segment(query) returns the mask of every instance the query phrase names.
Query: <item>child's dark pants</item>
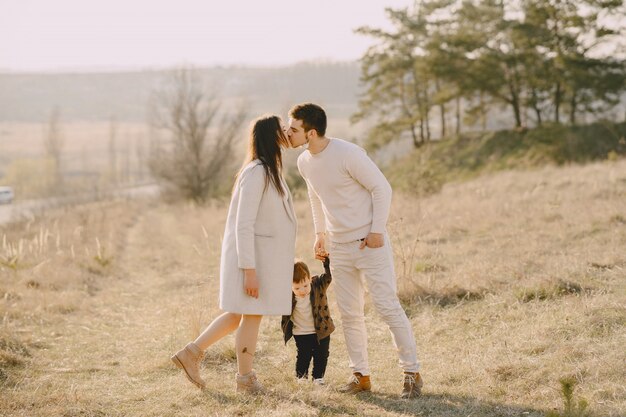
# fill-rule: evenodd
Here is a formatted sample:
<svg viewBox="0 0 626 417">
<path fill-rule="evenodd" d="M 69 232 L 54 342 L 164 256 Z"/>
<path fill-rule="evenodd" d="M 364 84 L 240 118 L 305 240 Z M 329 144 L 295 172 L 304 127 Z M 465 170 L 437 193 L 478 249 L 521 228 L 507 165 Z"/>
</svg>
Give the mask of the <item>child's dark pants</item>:
<svg viewBox="0 0 626 417">
<path fill-rule="evenodd" d="M 294 335 L 297 348 L 296 371 L 297 378 L 308 378 L 309 365 L 313 358 L 313 365 L 312 376 L 314 379 L 323 378 L 325 373 L 329 352 L 330 335 L 318 342 L 316 333 L 307 335 Z"/>
</svg>

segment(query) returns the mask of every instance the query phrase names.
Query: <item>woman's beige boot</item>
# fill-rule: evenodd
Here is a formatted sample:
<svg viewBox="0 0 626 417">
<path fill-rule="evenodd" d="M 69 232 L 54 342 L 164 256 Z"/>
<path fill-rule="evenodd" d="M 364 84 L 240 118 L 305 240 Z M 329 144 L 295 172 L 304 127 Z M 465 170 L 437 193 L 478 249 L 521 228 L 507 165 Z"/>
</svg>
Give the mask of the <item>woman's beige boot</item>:
<svg viewBox="0 0 626 417">
<path fill-rule="evenodd" d="M 256 394 L 264 391 L 263 387 L 257 378 L 254 369 L 252 371 L 244 375 L 239 375 L 237 372 L 236 379 L 236 386 L 237 384 L 236 392 L 241 393 Z"/>
<path fill-rule="evenodd" d="M 194 343 L 192 341 L 170 358 L 178 368 L 182 368 L 187 378 L 194 384 L 201 389 L 204 389 L 206 385 L 205 381 L 201 377 L 199 367 L 200 362 L 204 356 L 204 352 Z"/>
</svg>

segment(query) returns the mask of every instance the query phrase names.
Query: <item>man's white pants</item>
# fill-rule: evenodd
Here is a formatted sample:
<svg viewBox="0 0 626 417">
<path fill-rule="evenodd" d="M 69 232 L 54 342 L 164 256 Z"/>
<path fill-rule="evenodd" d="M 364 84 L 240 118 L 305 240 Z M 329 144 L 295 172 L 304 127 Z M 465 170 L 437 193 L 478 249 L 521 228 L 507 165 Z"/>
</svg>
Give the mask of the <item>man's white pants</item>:
<svg viewBox="0 0 626 417">
<path fill-rule="evenodd" d="M 400 304 L 397 294 L 396 277 L 394 272 L 392 247 L 386 234 L 384 247 L 359 249 L 361 241 L 344 243 L 330 242 L 329 249 L 331 260 L 330 265 L 348 353 L 352 370 L 363 375 L 370 375 L 367 348 L 367 337 L 364 312 L 364 293 L 363 278 L 367 285 L 371 298 L 376 309 L 390 329 L 394 345 L 398 352 L 400 367 L 406 372 L 417 372 L 419 368 L 416 346 L 410 322 Z"/>
</svg>

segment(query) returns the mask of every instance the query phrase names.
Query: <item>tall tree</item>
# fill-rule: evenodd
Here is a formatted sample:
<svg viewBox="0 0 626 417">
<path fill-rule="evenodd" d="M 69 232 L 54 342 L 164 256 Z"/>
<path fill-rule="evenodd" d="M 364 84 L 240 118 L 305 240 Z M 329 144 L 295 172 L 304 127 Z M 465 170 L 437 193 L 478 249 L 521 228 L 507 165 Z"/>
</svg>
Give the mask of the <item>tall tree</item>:
<svg viewBox="0 0 626 417">
<path fill-rule="evenodd" d="M 429 9 L 418 7 L 413 10 L 407 9 L 386 9 L 387 15 L 394 25 L 394 31 L 388 32 L 379 29 L 364 27 L 357 29 L 358 33 L 375 38 L 378 43 L 369 48 L 362 58 L 362 75 L 361 80 L 367 87 L 359 102 L 359 112 L 353 116 L 352 121 L 358 121 L 376 115 L 376 124 L 368 136 L 367 144 L 372 147 L 382 146 L 390 141 L 398 138 L 404 132 L 409 132 L 413 144 L 416 148 L 431 140 L 430 113 L 434 102 L 433 97 L 436 92 L 434 75 L 428 58 L 429 24 L 427 17 Z"/>
<path fill-rule="evenodd" d="M 621 35 L 620 31 L 606 26 L 604 22 L 607 16 L 613 16 L 615 20 L 624 19 L 624 6 L 622 0 L 524 0 L 522 4 L 526 23 L 531 29 L 527 34 L 537 51 L 541 52 L 547 63 L 546 79 L 551 83 L 552 104 L 554 121 L 558 123 L 562 121 L 562 109 L 564 105 L 569 105 L 570 123 L 576 123 L 576 115 L 579 110 L 594 112 L 616 104 L 615 95 L 623 91 L 624 67 L 620 62 L 611 57 L 599 56 L 598 51 L 606 43 L 614 40 Z"/>
<path fill-rule="evenodd" d="M 564 112 L 569 111 L 569 123 L 576 123 L 578 113 L 600 114 L 618 103 L 625 86 L 626 74 L 623 60 L 603 53 L 601 46 L 626 35 L 623 30 L 607 27 L 607 16 L 614 21 L 626 20 L 626 8 L 620 0 L 521 0 L 517 3 L 499 0 L 417 0 L 413 8 L 386 10 L 394 29 L 387 31 L 365 27 L 357 31 L 376 40 L 362 58 L 362 81 L 365 86 L 354 121 L 370 118 L 376 120 L 367 141 L 370 146 L 381 146 L 406 134 L 410 135 L 416 147 L 431 139 L 431 114 L 438 114 L 441 138 L 447 134 L 447 113 L 452 105 L 455 109 L 456 131 L 460 132 L 463 115 L 474 124 L 479 119 L 484 130 L 487 126 L 487 116 L 495 105 L 506 106 L 511 112 L 515 127 L 521 127 L 533 122 L 538 126 L 550 118 L 557 122 L 562 122 Z"/>
</svg>

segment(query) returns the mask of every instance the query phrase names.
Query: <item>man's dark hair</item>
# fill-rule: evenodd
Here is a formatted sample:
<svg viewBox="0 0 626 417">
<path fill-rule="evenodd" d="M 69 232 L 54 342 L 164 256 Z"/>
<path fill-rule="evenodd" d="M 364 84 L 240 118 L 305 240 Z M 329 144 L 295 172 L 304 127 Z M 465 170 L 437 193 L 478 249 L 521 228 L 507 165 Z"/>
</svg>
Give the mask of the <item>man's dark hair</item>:
<svg viewBox="0 0 626 417">
<path fill-rule="evenodd" d="M 323 108 L 313 103 L 305 103 L 303 104 L 299 104 L 295 106 L 290 110 L 289 115 L 291 118 L 302 121 L 303 127 L 306 132 L 315 128 L 319 136 L 324 136 L 326 132 L 327 122 L 326 114 Z"/>
</svg>

